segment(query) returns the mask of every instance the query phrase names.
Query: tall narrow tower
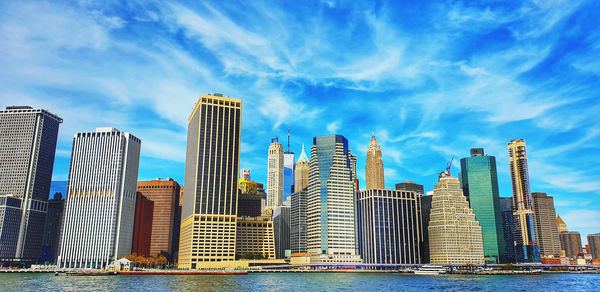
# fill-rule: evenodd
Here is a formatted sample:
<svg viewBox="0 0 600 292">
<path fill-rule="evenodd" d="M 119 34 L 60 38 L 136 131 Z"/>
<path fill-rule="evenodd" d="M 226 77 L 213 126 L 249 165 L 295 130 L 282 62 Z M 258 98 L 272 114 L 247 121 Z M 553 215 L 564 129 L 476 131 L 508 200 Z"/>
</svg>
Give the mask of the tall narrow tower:
<svg viewBox="0 0 600 292">
<path fill-rule="evenodd" d="M 309 173 L 309 160 L 305 152 L 304 144 L 302 144 L 302 151 L 296 164 L 295 183 L 295 192 L 298 192 L 304 190 L 308 187 Z"/>
<path fill-rule="evenodd" d="M 295 153 L 290 150 L 290 130 L 288 126 L 287 143 L 287 149 L 284 153 L 284 200 L 288 198 L 294 191 L 295 173 Z"/>
<path fill-rule="evenodd" d="M 279 143 L 277 138 L 274 138 L 269 148 L 268 155 L 268 164 L 267 187 L 267 209 L 269 208 L 273 209 L 283 204 L 284 190 L 284 153 L 283 146 Z"/>
<path fill-rule="evenodd" d="M 537 244 L 534 225 L 533 210 L 528 171 L 526 148 L 526 144 L 524 140 L 520 139 L 511 141 L 508 145 L 509 158 L 513 193 L 513 209 L 515 229 L 516 255 L 518 262 L 541 262 L 539 246 Z"/>
<path fill-rule="evenodd" d="M 239 163 L 242 104 L 241 100 L 225 97 L 216 93 L 212 95 L 201 95 L 189 119 L 184 184 L 184 193 L 181 218 L 182 217 L 178 267 L 186 269 L 195 268 L 202 262 L 231 260 L 235 260 L 238 173 Z"/>
<path fill-rule="evenodd" d="M 367 153 L 366 166 L 366 189 L 385 189 L 384 174 L 384 167 L 382 159 L 382 153 L 373 132 Z"/>
</svg>

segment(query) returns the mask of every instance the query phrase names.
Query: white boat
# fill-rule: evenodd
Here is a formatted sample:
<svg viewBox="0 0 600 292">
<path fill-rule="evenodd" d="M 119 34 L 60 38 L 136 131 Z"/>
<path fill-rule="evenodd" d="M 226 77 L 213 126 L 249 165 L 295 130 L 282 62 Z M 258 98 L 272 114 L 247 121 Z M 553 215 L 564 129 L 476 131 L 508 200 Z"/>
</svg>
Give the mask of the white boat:
<svg viewBox="0 0 600 292">
<path fill-rule="evenodd" d="M 434 275 L 445 274 L 446 272 L 446 268 L 442 266 L 428 265 L 424 265 L 414 270 L 414 274 L 419 275 Z"/>
</svg>

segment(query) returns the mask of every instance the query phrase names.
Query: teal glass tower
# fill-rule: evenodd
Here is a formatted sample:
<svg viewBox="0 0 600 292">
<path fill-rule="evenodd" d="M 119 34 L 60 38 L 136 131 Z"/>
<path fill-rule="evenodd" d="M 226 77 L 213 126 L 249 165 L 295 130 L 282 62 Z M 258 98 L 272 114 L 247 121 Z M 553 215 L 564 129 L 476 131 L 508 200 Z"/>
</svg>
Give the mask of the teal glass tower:
<svg viewBox="0 0 600 292">
<path fill-rule="evenodd" d="M 461 182 L 464 195 L 468 200 L 473 211 L 482 228 L 485 259 L 487 263 L 499 263 L 503 261 L 505 256 L 505 248 L 500 201 L 499 196 L 496 163 L 495 156 L 484 155 L 483 148 L 471 148 L 471 157 L 461 158 Z"/>
</svg>

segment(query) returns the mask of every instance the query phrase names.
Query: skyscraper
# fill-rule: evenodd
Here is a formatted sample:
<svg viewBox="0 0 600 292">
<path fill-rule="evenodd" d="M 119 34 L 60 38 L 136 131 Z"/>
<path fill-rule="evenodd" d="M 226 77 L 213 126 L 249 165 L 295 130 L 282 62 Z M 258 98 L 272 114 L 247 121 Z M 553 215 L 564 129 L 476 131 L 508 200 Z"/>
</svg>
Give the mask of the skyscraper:
<svg viewBox="0 0 600 292">
<path fill-rule="evenodd" d="M 417 223 L 420 225 L 421 233 L 421 237 L 419 242 L 420 262 L 423 263 L 430 263 L 429 244 L 429 234 L 428 229 L 430 217 L 432 197 L 433 196 L 429 195 L 425 196 L 424 186 L 416 183 L 410 180 L 406 180 L 405 182 L 395 184 L 395 189 L 401 191 L 413 192 L 420 196 L 419 212 L 421 213 L 421 222 Z"/>
<path fill-rule="evenodd" d="M 366 176 L 366 189 L 385 189 L 384 174 L 384 167 L 382 159 L 382 152 L 373 132 L 371 139 L 367 152 L 365 178 Z"/>
<path fill-rule="evenodd" d="M 571 258 L 576 259 L 578 254 L 583 252 L 583 250 L 580 233 L 576 231 L 568 231 L 562 232 L 559 236 L 561 244 L 561 248 L 565 251 L 565 256 Z"/>
<path fill-rule="evenodd" d="M 516 243 L 515 247 L 517 260 L 519 262 L 541 262 L 540 251 L 536 238 L 536 234 L 534 224 L 533 211 L 528 170 L 526 150 L 526 144 L 524 140 L 520 139 L 511 141 L 508 145 L 510 167 L 513 195 L 513 213 L 515 217 L 514 222 L 515 226 L 514 228 Z"/>
<path fill-rule="evenodd" d="M 561 251 L 559 235 L 553 198 L 545 193 L 532 193 L 532 199 L 534 214 L 536 232 L 541 254 L 547 256 L 560 255 Z"/>
<path fill-rule="evenodd" d="M 153 232 L 153 224 L 154 202 L 140 192 L 138 192 L 136 202 L 134 226 L 131 252 L 141 256 L 147 257 L 151 256 L 151 241 L 153 237 L 152 230 Z"/>
<path fill-rule="evenodd" d="M 267 208 L 273 209 L 278 206 L 282 205 L 284 196 L 284 153 L 282 145 L 279 143 L 277 138 L 274 138 L 269 148 L 268 155 L 268 164 L 267 187 Z"/>
<path fill-rule="evenodd" d="M 258 183 L 250 180 L 249 170 L 246 170 L 248 174 L 239 179 L 239 185 L 238 206 L 237 213 L 238 217 L 256 217 L 261 216 L 262 212 L 262 202 L 265 198 L 264 192 L 258 193 Z"/>
<path fill-rule="evenodd" d="M 306 155 L 304 147 L 304 144 L 302 144 L 302 151 L 297 162 L 295 166 L 295 192 L 304 190 L 308 188 L 309 174 L 309 160 Z"/>
<path fill-rule="evenodd" d="M 35 263 L 40 259 L 48 201 L 56 148 L 59 125 L 63 119 L 45 110 L 32 108 L 27 106 L 9 106 L 4 110 L 0 110 L 0 259 L 9 262 L 14 260 L 24 263 Z"/>
<path fill-rule="evenodd" d="M 61 235 L 58 262 L 61 268 L 104 268 L 112 261 L 131 252 L 135 214 L 136 196 L 141 140 L 129 133 L 120 131 L 114 128 L 97 128 L 95 132 L 78 133 L 74 135 L 66 200 Z"/>
<path fill-rule="evenodd" d="M 589 234 L 587 237 L 590 250 L 587 252 L 592 254 L 592 258 L 595 259 L 600 259 L 600 233 L 596 233 L 594 234 Z"/>
<path fill-rule="evenodd" d="M 273 209 L 272 219 L 273 217 L 273 224 L 275 244 L 275 248 L 276 258 L 280 259 L 285 258 L 285 250 L 291 250 L 290 243 L 290 224 L 291 210 L 290 206 L 283 205 Z"/>
<path fill-rule="evenodd" d="M 176 215 L 179 203 L 180 189 L 179 183 L 170 178 L 163 179 L 159 178 L 153 180 L 137 182 L 137 191 L 150 200 L 154 202 L 154 209 L 153 213 L 150 252 L 150 256 L 156 256 L 160 254 L 168 254 L 169 259 L 173 256 L 177 245 L 175 233 L 176 227 L 180 223 L 180 219 Z"/>
<path fill-rule="evenodd" d="M 360 258 L 357 254 L 356 215 L 356 202 L 355 181 L 356 175 L 355 158 L 350 152 L 347 139 L 340 135 L 314 137 L 311 153 L 307 202 L 307 251 L 312 255 L 315 262 L 360 262 Z"/>
<path fill-rule="evenodd" d="M 60 231 L 64 208 L 64 200 L 61 193 L 55 193 L 52 199 L 48 201 L 47 213 L 44 231 L 41 263 L 55 263 L 58 249 Z"/>
<path fill-rule="evenodd" d="M 422 240 L 420 202 L 422 195 L 411 191 L 388 190 L 382 189 L 369 189 L 358 192 L 358 204 L 357 213 L 358 221 L 359 251 L 364 263 L 371 264 L 420 264 L 420 244 Z"/>
<path fill-rule="evenodd" d="M 567 225 L 566 224 L 559 215 L 558 215 L 556 219 L 557 223 L 557 227 L 559 232 L 560 233 L 568 231 Z"/>
<path fill-rule="evenodd" d="M 514 220 L 512 202 L 513 201 L 511 197 L 500 197 L 500 202 L 502 219 L 502 223 L 505 247 L 505 259 L 502 261 L 505 263 L 511 263 L 516 262 L 515 240 L 514 233 Z"/>
<path fill-rule="evenodd" d="M 183 204 L 178 267 L 186 269 L 195 269 L 199 263 L 207 261 L 235 260 L 237 206 L 239 157 L 241 118 L 242 104 L 241 100 L 224 97 L 220 94 L 213 95 L 201 95 L 188 120 L 188 130 L 184 185 L 185 185 Z"/>
<path fill-rule="evenodd" d="M 451 175 L 447 172 L 441 172 L 438 183 L 434 187 L 429 226 L 430 260 L 432 264 L 440 264 L 444 265 L 453 264 L 484 264 L 484 255 L 482 234 L 482 230 L 461 189 L 459 180 Z"/>
<path fill-rule="evenodd" d="M 497 172 L 496 167 L 496 161 L 494 156 L 484 155 L 483 148 L 471 148 L 471 157 L 461 158 L 461 183 L 464 195 L 470 203 L 470 207 L 475 214 L 477 220 L 482 228 L 485 260 L 489 263 L 499 263 L 505 252 L 498 186 Z"/>
<path fill-rule="evenodd" d="M 295 191 L 291 196 L 290 219 L 290 248 L 292 253 L 307 253 L 307 241 L 306 237 L 307 227 L 307 214 L 306 216 L 307 193 L 306 188 L 305 190 Z"/>
<path fill-rule="evenodd" d="M 289 196 L 294 192 L 295 174 L 295 156 L 294 152 L 290 151 L 290 138 L 289 127 L 288 130 L 288 140 L 287 149 L 284 153 L 284 195 L 283 200 L 287 200 Z"/>
</svg>

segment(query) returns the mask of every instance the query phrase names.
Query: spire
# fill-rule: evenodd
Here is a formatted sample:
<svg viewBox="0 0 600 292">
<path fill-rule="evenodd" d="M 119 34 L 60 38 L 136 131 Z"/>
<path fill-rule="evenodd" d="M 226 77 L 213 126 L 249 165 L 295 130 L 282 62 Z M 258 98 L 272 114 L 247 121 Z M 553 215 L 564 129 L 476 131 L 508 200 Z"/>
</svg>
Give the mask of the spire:
<svg viewBox="0 0 600 292">
<path fill-rule="evenodd" d="M 377 141 L 375 136 L 374 131 L 372 132 L 371 143 L 375 142 L 373 143 L 377 144 Z"/>
<path fill-rule="evenodd" d="M 288 140 L 287 143 L 288 141 L 287 146 L 287 152 L 290 152 L 290 128 L 288 125 L 288 132 L 287 136 Z"/>
<path fill-rule="evenodd" d="M 305 161 L 307 161 L 308 163 L 309 159 L 307 157 L 306 152 L 305 154 L 304 142 L 302 145 L 302 150 L 298 160 L 298 162 Z"/>
</svg>

